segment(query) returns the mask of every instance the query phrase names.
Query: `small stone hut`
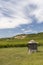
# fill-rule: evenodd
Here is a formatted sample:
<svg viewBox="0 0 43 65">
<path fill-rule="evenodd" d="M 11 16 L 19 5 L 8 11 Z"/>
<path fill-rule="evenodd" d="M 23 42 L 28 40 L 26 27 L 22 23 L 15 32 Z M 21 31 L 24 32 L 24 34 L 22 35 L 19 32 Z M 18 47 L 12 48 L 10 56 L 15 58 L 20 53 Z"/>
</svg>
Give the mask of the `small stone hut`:
<svg viewBox="0 0 43 65">
<path fill-rule="evenodd" d="M 29 53 L 36 52 L 37 52 L 37 46 L 38 46 L 36 41 L 32 40 L 31 39 L 28 43 L 28 45 Z"/>
</svg>

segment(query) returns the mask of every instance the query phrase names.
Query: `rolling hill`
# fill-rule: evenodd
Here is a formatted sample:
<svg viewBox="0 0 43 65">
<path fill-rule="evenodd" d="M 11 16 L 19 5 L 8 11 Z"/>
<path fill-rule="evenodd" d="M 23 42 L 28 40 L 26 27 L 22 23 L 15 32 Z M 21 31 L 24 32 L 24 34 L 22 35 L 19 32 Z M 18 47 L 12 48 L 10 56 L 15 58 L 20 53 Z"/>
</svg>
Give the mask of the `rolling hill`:
<svg viewBox="0 0 43 65">
<path fill-rule="evenodd" d="M 43 32 L 35 34 L 22 34 L 14 36 L 10 38 L 4 38 L 0 39 L 0 47 L 11 47 L 22 46 L 26 46 L 26 45 L 28 42 L 29 41 L 33 39 L 38 42 L 39 42 L 39 44 L 43 45 Z"/>
</svg>

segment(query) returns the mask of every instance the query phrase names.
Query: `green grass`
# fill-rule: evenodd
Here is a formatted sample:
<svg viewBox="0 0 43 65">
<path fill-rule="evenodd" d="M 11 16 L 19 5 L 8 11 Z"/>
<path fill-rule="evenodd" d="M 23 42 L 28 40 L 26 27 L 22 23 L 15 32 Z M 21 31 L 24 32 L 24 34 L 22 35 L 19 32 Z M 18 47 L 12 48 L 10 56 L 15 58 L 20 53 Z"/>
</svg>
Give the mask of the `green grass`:
<svg viewBox="0 0 43 65">
<path fill-rule="evenodd" d="M 16 39 L 13 36 L 12 38 L 5 38 L 5 39 L 0 39 L 0 47 L 2 47 L 0 48 L 0 65 L 43 65 L 43 33 L 39 33 L 39 34 L 30 34 L 31 35 L 27 34 L 26 38 L 23 39 Z M 14 47 L 15 45 L 24 44 L 24 45 L 27 44 L 27 43 L 29 40 L 34 39 L 35 41 L 39 42 L 40 46 L 38 46 L 38 52 L 30 54 L 28 53 L 28 50 L 27 47 L 22 47 L 21 49 L 20 47 Z M 7 47 L 12 47 L 12 48 L 7 48 Z M 6 48 L 3 48 L 3 47 L 6 47 Z M 42 45 L 41 45 L 42 44 Z M 14 47 L 14 48 L 13 47 Z"/>
<path fill-rule="evenodd" d="M 38 49 L 39 52 L 34 53 L 30 54 L 29 55 L 27 47 L 19 48 L 0 48 L 0 65 L 43 65 L 43 46 L 39 46 Z"/>
<path fill-rule="evenodd" d="M 42 44 L 43 46 L 43 33 L 39 33 L 37 34 L 24 34 L 27 36 L 23 39 L 15 39 L 15 37 L 10 38 L 0 39 L 0 47 L 14 47 L 16 45 L 20 44 L 24 44 L 24 45 L 28 43 L 28 40 L 29 42 L 32 38 L 33 39 L 37 42 L 39 42 L 40 46 Z M 24 35 L 22 34 L 23 35 L 18 35 L 20 36 Z"/>
</svg>

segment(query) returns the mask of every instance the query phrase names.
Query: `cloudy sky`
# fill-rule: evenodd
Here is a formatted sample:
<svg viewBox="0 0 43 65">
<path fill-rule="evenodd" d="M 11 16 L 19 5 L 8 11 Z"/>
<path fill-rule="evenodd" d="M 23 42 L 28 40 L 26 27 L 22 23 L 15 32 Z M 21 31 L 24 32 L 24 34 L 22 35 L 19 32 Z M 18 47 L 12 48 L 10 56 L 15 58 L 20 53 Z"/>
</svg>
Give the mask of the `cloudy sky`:
<svg viewBox="0 0 43 65">
<path fill-rule="evenodd" d="M 3 37 L 9 37 L 13 36 L 17 34 L 22 34 L 23 33 L 27 34 L 30 33 L 28 34 L 32 33 L 43 32 L 43 0 L 0 0 L 0 38 Z"/>
</svg>

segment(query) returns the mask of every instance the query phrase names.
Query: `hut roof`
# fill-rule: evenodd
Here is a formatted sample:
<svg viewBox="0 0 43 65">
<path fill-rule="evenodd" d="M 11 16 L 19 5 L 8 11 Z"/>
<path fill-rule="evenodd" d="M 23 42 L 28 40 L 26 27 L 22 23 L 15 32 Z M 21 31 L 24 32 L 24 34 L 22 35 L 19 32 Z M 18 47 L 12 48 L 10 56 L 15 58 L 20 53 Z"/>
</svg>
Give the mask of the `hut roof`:
<svg viewBox="0 0 43 65">
<path fill-rule="evenodd" d="M 34 43 L 39 43 L 33 40 L 31 40 L 27 43 L 31 43 L 29 44 Z"/>
</svg>

